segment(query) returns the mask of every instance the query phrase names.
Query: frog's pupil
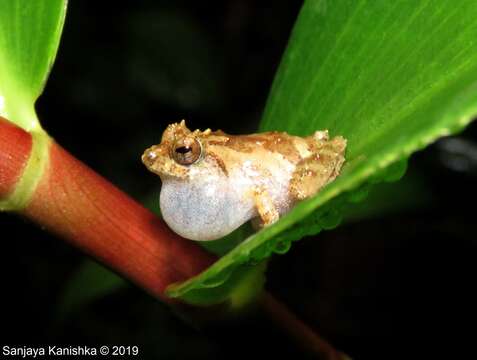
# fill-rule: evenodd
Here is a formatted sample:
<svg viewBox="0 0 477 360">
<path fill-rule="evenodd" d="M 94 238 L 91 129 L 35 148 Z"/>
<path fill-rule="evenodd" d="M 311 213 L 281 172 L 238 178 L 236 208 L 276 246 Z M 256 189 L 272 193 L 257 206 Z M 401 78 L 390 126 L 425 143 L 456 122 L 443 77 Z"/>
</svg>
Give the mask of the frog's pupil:
<svg viewBox="0 0 477 360">
<path fill-rule="evenodd" d="M 191 147 L 186 146 L 182 146 L 175 149 L 176 152 L 181 154 L 185 154 L 191 151 L 192 150 Z"/>
</svg>

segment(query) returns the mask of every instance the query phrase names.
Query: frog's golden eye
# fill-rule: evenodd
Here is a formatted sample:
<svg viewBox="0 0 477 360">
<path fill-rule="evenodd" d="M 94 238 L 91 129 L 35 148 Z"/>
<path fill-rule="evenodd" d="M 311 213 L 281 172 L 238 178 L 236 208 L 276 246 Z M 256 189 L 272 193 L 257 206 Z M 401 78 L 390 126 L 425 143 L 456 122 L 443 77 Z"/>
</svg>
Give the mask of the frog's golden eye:
<svg viewBox="0 0 477 360">
<path fill-rule="evenodd" d="M 184 165 L 190 165 L 194 163 L 199 160 L 202 151 L 202 147 L 199 141 L 194 138 L 186 137 L 175 142 L 173 149 L 172 154 L 173 159 L 179 164 Z"/>
</svg>

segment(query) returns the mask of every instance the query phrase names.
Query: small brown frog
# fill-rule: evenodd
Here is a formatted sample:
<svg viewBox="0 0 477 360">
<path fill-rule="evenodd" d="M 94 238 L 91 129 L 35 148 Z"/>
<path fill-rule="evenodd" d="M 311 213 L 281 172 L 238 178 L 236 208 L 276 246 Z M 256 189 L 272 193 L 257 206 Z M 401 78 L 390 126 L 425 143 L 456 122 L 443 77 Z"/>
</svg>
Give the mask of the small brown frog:
<svg viewBox="0 0 477 360">
<path fill-rule="evenodd" d="M 247 135 L 229 135 L 221 131 L 201 130 L 189 131 L 184 121 L 169 125 L 163 134 L 161 143 L 146 150 L 141 159 L 150 171 L 160 176 L 162 183 L 160 198 L 160 205 L 163 218 L 174 231 L 183 237 L 194 240 L 213 240 L 225 236 L 250 219 L 258 218 L 261 226 L 270 225 L 291 209 L 296 202 L 313 196 L 325 185 L 337 177 L 345 160 L 346 140 L 339 135 L 330 140 L 327 131 L 316 131 L 313 135 L 306 137 L 293 136 L 283 132 L 270 132 Z"/>
</svg>

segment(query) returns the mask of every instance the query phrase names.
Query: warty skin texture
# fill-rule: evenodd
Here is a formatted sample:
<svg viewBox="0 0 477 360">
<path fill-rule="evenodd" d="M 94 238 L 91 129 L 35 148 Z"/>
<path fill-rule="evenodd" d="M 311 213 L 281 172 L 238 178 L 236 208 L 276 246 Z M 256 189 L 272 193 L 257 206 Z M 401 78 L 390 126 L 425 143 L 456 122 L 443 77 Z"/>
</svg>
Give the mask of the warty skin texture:
<svg viewBox="0 0 477 360">
<path fill-rule="evenodd" d="M 190 131 L 183 121 L 168 126 L 162 137 L 161 143 L 146 150 L 142 157 L 143 162 L 150 171 L 160 176 L 162 183 L 160 201 L 162 216 L 171 229 L 183 237 L 194 240 L 213 240 L 225 236 L 250 219 L 258 218 L 260 226 L 270 225 L 291 209 L 295 203 L 313 195 L 338 175 L 344 160 L 346 140 L 339 136 L 329 140 L 327 131 L 317 131 L 312 135 L 304 138 L 290 135 L 282 132 L 272 132 L 248 135 L 229 135 L 219 131 Z"/>
</svg>

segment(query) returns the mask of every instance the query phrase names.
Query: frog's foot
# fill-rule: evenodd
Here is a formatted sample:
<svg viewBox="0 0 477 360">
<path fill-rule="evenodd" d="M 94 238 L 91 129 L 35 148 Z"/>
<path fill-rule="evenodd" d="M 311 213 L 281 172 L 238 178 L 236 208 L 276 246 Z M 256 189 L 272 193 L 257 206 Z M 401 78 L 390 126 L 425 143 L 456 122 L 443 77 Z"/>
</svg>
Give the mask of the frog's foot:
<svg viewBox="0 0 477 360">
<path fill-rule="evenodd" d="M 257 209 L 259 216 L 255 222 L 254 220 L 254 226 L 263 227 L 270 225 L 275 222 L 279 219 L 279 213 L 276 207 L 273 202 L 272 198 L 266 190 L 262 188 L 258 188 L 254 190 L 254 197 L 255 205 Z"/>
<path fill-rule="evenodd" d="M 313 136 L 314 143 L 310 144 L 314 153 L 310 156 L 304 159 L 298 163 L 290 181 L 290 192 L 293 197 L 298 200 L 302 200 L 310 197 L 316 194 L 324 186 L 335 179 L 339 174 L 342 166 L 345 160 L 344 155 L 346 147 L 346 141 L 343 137 L 338 136 L 328 141 L 328 131 L 317 131 Z"/>
</svg>

